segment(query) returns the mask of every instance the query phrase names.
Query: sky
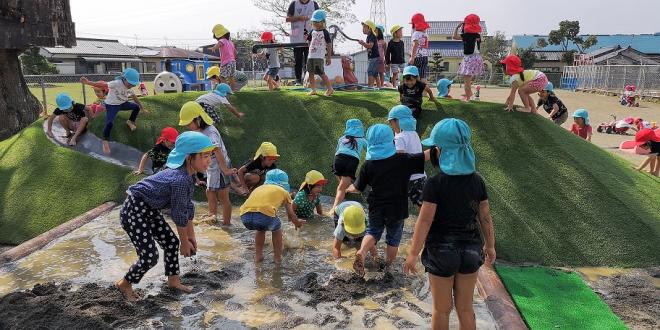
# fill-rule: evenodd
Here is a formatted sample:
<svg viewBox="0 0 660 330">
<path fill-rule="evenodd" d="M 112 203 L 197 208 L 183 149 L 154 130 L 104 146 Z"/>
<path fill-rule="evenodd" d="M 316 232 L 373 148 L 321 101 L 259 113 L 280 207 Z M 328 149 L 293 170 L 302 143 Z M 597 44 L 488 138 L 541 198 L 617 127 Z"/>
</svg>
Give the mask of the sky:
<svg viewBox="0 0 660 330">
<path fill-rule="evenodd" d="M 486 22 L 489 33 L 500 30 L 508 36 L 523 34 L 546 34 L 557 27 L 560 20 L 579 20 L 582 34 L 635 34 L 660 32 L 660 0 L 628 0 L 625 5 L 623 0 L 559 0 L 547 1 L 513 0 L 458 0 L 452 1 L 430 0 L 385 0 L 387 19 L 387 30 L 396 23 L 405 26 L 404 35 L 411 34 L 408 23 L 413 14 L 419 12 L 424 13 L 427 20 L 462 20 L 467 14 L 476 13 Z M 117 39 L 131 47 L 135 44 L 149 46 L 174 45 L 180 47 L 194 49 L 201 45 L 212 43 L 211 29 L 214 24 L 221 23 L 231 31 L 264 31 L 261 21 L 271 14 L 255 7 L 252 0 L 140 0 L 112 0 L 108 1 L 70 0 L 73 19 L 78 37 Z M 357 0 L 352 11 L 359 20 L 369 19 L 371 0 Z M 355 38 L 363 38 L 360 25 L 357 21 L 346 26 L 343 32 Z M 353 52 L 361 49 L 357 43 L 348 41 L 335 47 L 341 52 Z"/>
</svg>

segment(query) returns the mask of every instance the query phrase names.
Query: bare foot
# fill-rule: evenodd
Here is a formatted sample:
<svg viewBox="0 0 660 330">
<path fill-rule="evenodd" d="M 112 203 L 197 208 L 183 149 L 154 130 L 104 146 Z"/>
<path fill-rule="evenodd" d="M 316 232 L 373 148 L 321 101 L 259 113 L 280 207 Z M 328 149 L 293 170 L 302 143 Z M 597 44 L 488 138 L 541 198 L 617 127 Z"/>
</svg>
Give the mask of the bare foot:
<svg viewBox="0 0 660 330">
<path fill-rule="evenodd" d="M 116 288 L 120 291 L 125 299 L 131 302 L 134 302 L 140 300 L 140 298 L 133 290 L 131 283 L 122 278 L 122 279 L 116 282 L 115 283 Z"/>
<path fill-rule="evenodd" d="M 104 141 L 102 142 L 103 146 L 103 152 L 106 154 L 110 154 L 111 152 L 110 148 L 109 143 L 108 141 Z"/>
<path fill-rule="evenodd" d="M 226 226 L 230 226 L 231 224 L 231 220 L 223 220 L 223 223 L 222 224 Z"/>
<path fill-rule="evenodd" d="M 127 120 L 126 123 L 131 131 L 135 131 L 137 128 L 134 122 L 133 122 L 129 120 Z"/>
<path fill-rule="evenodd" d="M 324 94 L 324 96 L 329 97 L 334 93 L 334 89 L 328 89 Z"/>
<path fill-rule="evenodd" d="M 280 265 L 282 261 L 281 255 L 280 257 L 274 257 L 274 262 L 276 265 Z"/>
<path fill-rule="evenodd" d="M 365 276 L 364 262 L 362 256 L 358 253 L 356 253 L 355 258 L 353 265 L 353 269 L 356 273 L 358 276 L 363 277 Z"/>
<path fill-rule="evenodd" d="M 259 255 L 256 255 L 255 253 L 255 262 L 258 263 L 263 262 L 264 258 L 263 254 Z"/>
<path fill-rule="evenodd" d="M 313 90 L 309 92 L 308 95 L 313 96 L 313 95 L 317 95 L 317 92 L 314 90 Z"/>
<path fill-rule="evenodd" d="M 68 142 L 68 145 L 74 147 L 72 146 L 76 146 L 77 142 L 75 138 L 71 138 Z"/>
<path fill-rule="evenodd" d="M 174 275 L 176 276 L 172 276 L 168 277 L 168 284 L 167 282 L 168 287 L 177 290 L 181 291 L 185 293 L 191 293 L 193 288 L 191 286 L 187 286 L 182 284 L 178 275 Z"/>
</svg>

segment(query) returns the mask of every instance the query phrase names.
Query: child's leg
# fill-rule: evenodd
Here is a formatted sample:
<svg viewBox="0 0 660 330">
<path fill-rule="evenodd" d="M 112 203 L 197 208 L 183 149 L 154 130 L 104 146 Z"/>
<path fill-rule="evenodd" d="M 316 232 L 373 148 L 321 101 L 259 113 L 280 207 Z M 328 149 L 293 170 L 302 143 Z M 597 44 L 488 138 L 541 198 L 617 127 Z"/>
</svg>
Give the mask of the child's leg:
<svg viewBox="0 0 660 330">
<path fill-rule="evenodd" d="M 346 190 L 350 185 L 352 181 L 350 177 L 338 177 L 339 183 L 337 187 L 335 200 L 333 205 L 333 209 L 337 207 L 345 198 Z"/>
<path fill-rule="evenodd" d="M 453 305 L 452 293 L 454 284 L 454 277 L 441 277 L 428 273 L 430 287 L 432 295 L 433 308 L 432 313 L 432 329 L 449 329 L 449 321 L 450 315 Z"/>
<path fill-rule="evenodd" d="M 645 159 L 640 164 L 636 169 L 640 171 L 644 170 L 645 167 L 650 164 L 653 158 L 655 158 L 652 156 L 650 156 Z M 652 166 L 651 169 L 652 170 L 653 170 Z"/>
<path fill-rule="evenodd" d="M 654 157 L 652 162 L 651 163 L 650 173 L 656 176 L 660 176 L 660 155 L 655 157 Z"/>
<path fill-rule="evenodd" d="M 324 74 L 321 76 L 325 84 L 327 90 L 326 91 L 325 96 L 331 96 L 334 92 L 334 88 L 333 90 L 332 84 L 326 74 Z"/>
<path fill-rule="evenodd" d="M 211 216 L 215 217 L 217 213 L 217 209 L 218 191 L 216 190 L 211 190 L 211 188 L 207 188 L 206 193 L 208 204 L 209 216 Z M 208 182 L 207 185 L 208 187 Z"/>
<path fill-rule="evenodd" d="M 127 123 L 131 131 L 135 131 L 137 127 L 136 126 L 135 124 L 140 111 L 140 107 L 136 103 L 130 102 L 125 102 L 121 107 L 122 110 L 130 110 L 131 114 Z"/>
<path fill-rule="evenodd" d="M 71 138 L 72 124 L 69 118 L 65 115 L 58 115 L 57 118 L 63 128 L 64 128 L 65 132 L 65 138 Z"/>
<path fill-rule="evenodd" d="M 378 85 L 380 89 L 384 84 L 384 73 L 379 73 L 378 81 Z"/>
<path fill-rule="evenodd" d="M 464 79 L 465 99 L 467 101 L 469 101 L 471 99 L 472 95 L 471 86 L 472 80 L 472 76 L 468 75 L 464 75 L 463 77 Z"/>
<path fill-rule="evenodd" d="M 225 225 L 231 225 L 232 205 L 229 198 L 229 188 L 225 188 L 218 191 L 218 196 L 220 201 L 222 205 L 223 223 Z"/>
<path fill-rule="evenodd" d="M 369 76 L 368 79 L 368 87 L 372 87 L 374 84 L 374 78 L 373 76 Z"/>
<path fill-rule="evenodd" d="M 120 106 L 116 105 L 106 105 L 106 113 L 105 124 L 103 132 L 103 149 L 104 153 L 108 154 L 110 153 L 109 142 L 111 130 L 112 130 L 114 121 L 118 112 L 119 112 Z"/>
<path fill-rule="evenodd" d="M 403 233 L 404 219 L 396 220 L 392 221 L 392 219 L 386 219 L 386 262 L 388 266 L 392 264 L 395 260 L 398 252 L 398 249 L 401 239 Z"/>
<path fill-rule="evenodd" d="M 178 257 L 179 253 L 179 240 L 160 212 L 156 212 L 154 219 L 150 225 L 150 229 L 156 242 L 164 251 L 165 274 L 168 278 L 168 286 L 174 289 L 177 289 L 187 293 L 192 292 L 192 287 L 183 285 L 180 280 L 180 276 L 179 261 Z"/>
<path fill-rule="evenodd" d="M 244 177 L 244 181 L 247 189 L 251 191 L 259 185 L 261 178 L 262 177 L 258 175 L 253 173 L 246 173 Z"/>
<path fill-rule="evenodd" d="M 283 246 L 283 236 L 282 229 L 278 229 L 272 232 L 272 240 L 274 255 L 274 262 L 277 264 L 281 263 L 282 258 Z"/>
<path fill-rule="evenodd" d="M 316 93 L 316 82 L 315 75 L 312 71 L 308 71 L 309 75 L 309 84 L 311 91 L 309 94 L 310 95 L 315 95 Z"/>
<path fill-rule="evenodd" d="M 255 236 L 255 261 L 258 262 L 262 262 L 264 258 L 263 251 L 265 240 L 265 231 L 256 231 Z"/>
<path fill-rule="evenodd" d="M 377 248 L 375 243 L 372 248 L 369 250 L 371 255 L 375 262 L 376 261 L 379 259 Z"/>
</svg>

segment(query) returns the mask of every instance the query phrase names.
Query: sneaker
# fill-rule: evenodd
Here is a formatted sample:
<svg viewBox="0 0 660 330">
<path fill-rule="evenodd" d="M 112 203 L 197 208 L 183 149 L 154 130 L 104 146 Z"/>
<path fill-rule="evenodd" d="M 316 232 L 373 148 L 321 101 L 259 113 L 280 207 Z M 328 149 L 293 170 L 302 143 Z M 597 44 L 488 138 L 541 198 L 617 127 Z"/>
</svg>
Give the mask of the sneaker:
<svg viewBox="0 0 660 330">
<path fill-rule="evenodd" d="M 302 86 L 302 82 L 298 81 L 297 80 L 294 86 Z"/>
</svg>

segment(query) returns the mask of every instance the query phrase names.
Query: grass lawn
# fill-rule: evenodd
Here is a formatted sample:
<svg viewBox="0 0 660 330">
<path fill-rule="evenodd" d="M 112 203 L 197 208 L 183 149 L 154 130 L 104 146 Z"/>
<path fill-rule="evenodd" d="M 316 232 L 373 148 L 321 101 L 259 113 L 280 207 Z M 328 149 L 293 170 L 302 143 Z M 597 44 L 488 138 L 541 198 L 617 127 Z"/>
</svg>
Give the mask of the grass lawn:
<svg viewBox="0 0 660 330">
<path fill-rule="evenodd" d="M 568 272 L 540 267 L 520 267 L 496 266 L 497 271 L 530 329 L 552 329 L 556 328 L 569 329 L 628 329 L 625 325 L 595 293 L 588 287 L 576 273 Z"/>
<path fill-rule="evenodd" d="M 34 237 L 109 200 L 121 201 L 125 196 L 128 170 L 92 158 L 69 149 L 57 146 L 47 139 L 42 129 L 43 120 L 39 120 L 12 137 L 0 142 L 0 234 L 0 244 L 17 244 Z"/>
</svg>

